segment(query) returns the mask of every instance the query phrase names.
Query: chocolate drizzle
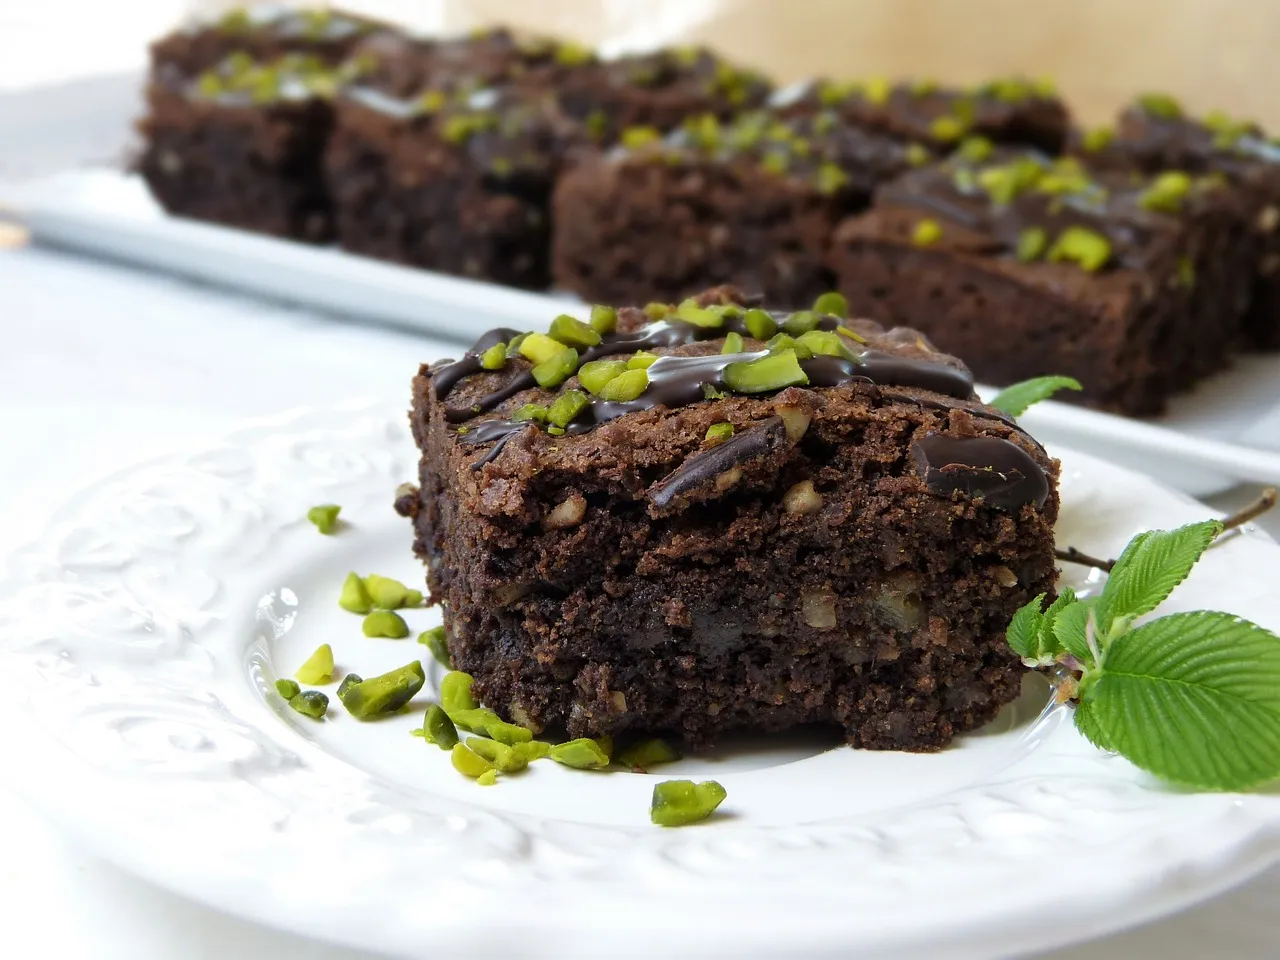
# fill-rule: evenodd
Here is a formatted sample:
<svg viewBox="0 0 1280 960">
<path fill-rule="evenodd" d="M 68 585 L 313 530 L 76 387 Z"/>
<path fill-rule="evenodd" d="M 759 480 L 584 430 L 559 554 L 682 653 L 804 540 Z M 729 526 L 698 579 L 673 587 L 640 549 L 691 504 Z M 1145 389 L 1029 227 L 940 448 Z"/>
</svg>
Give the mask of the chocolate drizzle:
<svg viewBox="0 0 1280 960">
<path fill-rule="evenodd" d="M 684 495 L 714 480 L 726 471 L 773 453 L 784 444 L 786 437 L 785 427 L 781 418 L 774 416 L 734 436 L 723 443 L 689 457 L 674 471 L 650 487 L 646 496 L 656 508 L 665 508 Z"/>
<path fill-rule="evenodd" d="M 928 489 L 938 495 L 948 497 L 959 491 L 968 497 L 979 496 L 996 509 L 1014 510 L 1028 503 L 1042 508 L 1049 494 L 1049 482 L 1043 470 L 1025 450 L 1005 439 L 990 437 L 957 438 L 934 433 L 912 442 L 912 455 Z"/>
</svg>

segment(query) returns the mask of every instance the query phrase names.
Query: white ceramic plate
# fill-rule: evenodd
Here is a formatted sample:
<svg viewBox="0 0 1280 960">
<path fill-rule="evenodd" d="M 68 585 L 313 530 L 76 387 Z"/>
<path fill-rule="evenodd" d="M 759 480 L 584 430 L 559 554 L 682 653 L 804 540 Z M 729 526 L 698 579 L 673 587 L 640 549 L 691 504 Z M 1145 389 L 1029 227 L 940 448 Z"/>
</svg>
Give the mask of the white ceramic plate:
<svg viewBox="0 0 1280 960">
<path fill-rule="evenodd" d="M 5 676 L 0 751 L 43 808 L 120 865 L 199 900 L 288 930 L 407 957 L 990 957 L 1070 942 L 1176 909 L 1260 871 L 1280 850 L 1280 798 L 1172 792 L 1080 740 L 1064 710 L 1041 711 L 1047 692 L 1038 682 L 991 726 L 932 756 L 853 751 L 812 735 L 734 744 L 715 757 L 684 760 L 650 775 L 577 773 L 545 761 L 488 789 L 459 777 L 443 752 L 409 735 L 431 686 L 405 715 L 362 725 L 336 707 L 320 724 L 291 713 L 270 689 L 321 642 L 333 643 L 340 669 L 372 674 L 426 655 L 413 641 L 370 640 L 335 602 L 342 576 L 351 569 L 419 580 L 408 524 L 390 511 L 394 487 L 415 473 L 402 410 L 357 403 L 341 409 L 294 413 L 248 427 L 224 440 L 138 466 L 93 485 L 64 509 L 43 538 L 14 557 L 0 593 L 0 675 Z M 1138 476 L 1070 451 L 1064 457 L 1062 542 L 1112 555 L 1137 530 L 1204 518 L 1207 509 Z M 1280 629 L 1273 582 L 1280 546 L 1252 531 L 1212 549 L 1170 608 L 1221 607 Z M 719 779 L 729 792 L 721 814 L 703 825 L 664 831 L 646 820 L 654 781 L 684 776 Z M 303 518 L 308 505 L 341 502 L 348 525 L 335 537 L 321 537 Z M 409 611 L 415 631 L 437 622 L 433 611 Z M 1068 569 L 1071 583 L 1087 591 L 1082 570 Z"/>
<path fill-rule="evenodd" d="M 0 200 L 46 242 L 348 316 L 413 328 L 468 344 L 482 332 L 497 326 L 544 326 L 573 299 L 537 294 L 385 263 L 330 248 L 320 248 L 166 216 L 152 200 L 140 179 L 111 169 L 83 169 L 0 186 Z M 1202 496 L 1241 482 L 1280 483 L 1280 355 L 1251 357 L 1177 401 L 1171 413 L 1155 425 L 1054 403 L 1041 404 L 1027 415 L 1027 424 L 1042 440 L 1070 445 L 1155 476 L 1186 492 Z"/>
</svg>

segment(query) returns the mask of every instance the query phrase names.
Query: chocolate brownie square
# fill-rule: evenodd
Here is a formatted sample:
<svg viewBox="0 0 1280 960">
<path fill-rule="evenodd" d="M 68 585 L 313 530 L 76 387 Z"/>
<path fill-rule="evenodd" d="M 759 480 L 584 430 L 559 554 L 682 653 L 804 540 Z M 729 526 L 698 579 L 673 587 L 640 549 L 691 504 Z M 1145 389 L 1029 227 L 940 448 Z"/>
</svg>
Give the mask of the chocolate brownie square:
<svg viewBox="0 0 1280 960">
<path fill-rule="evenodd" d="M 1097 179 L 1071 158 L 1054 161 L 1033 152 L 999 154 L 976 161 L 963 150 L 949 161 L 911 172 L 877 190 L 872 209 L 843 223 L 832 244 L 831 264 L 854 311 L 884 322 L 918 327 L 943 349 L 964 357 L 979 378 L 999 386 L 1037 375 L 1063 374 L 1083 383 L 1082 400 L 1103 409 L 1138 415 L 1159 413 L 1169 395 L 1224 364 L 1239 320 L 1230 306 L 1248 279 L 1235 252 L 1242 246 L 1243 218 L 1236 197 L 1210 180 L 1171 175 L 1134 183 L 1128 178 Z"/>
<path fill-rule="evenodd" d="M 807 306 L 833 283 L 824 259 L 833 228 L 845 215 L 864 208 L 874 186 L 928 157 L 927 150 L 841 123 L 831 112 L 783 120 L 757 112 L 724 126 L 708 115 L 692 121 L 662 140 L 651 127 L 625 131 L 621 147 L 580 161 L 559 180 L 554 199 L 553 271 L 557 284 L 592 301 L 630 303 L 652 296 L 675 300 L 717 283 L 731 283 L 763 294 L 772 304 L 794 308 Z"/>
<path fill-rule="evenodd" d="M 593 310 L 590 322 L 558 317 L 548 334 L 493 330 L 459 360 L 422 367 L 413 384 L 412 431 L 422 452 L 418 488 L 401 489 L 396 509 L 411 518 L 433 601 L 443 602 L 453 667 L 474 675 L 474 692 L 503 717 L 536 730 L 562 727 L 572 737 L 672 732 L 701 747 L 733 729 L 776 731 L 806 722 L 832 725 L 857 747 L 932 751 L 989 720 L 1018 694 L 1022 668 L 1003 640 L 1016 608 L 1053 587 L 1057 463 L 1011 420 L 976 400 L 965 365 L 933 349 L 919 333 L 807 311 L 789 314 L 750 308 L 739 293 L 719 288 L 674 306 Z"/>
</svg>

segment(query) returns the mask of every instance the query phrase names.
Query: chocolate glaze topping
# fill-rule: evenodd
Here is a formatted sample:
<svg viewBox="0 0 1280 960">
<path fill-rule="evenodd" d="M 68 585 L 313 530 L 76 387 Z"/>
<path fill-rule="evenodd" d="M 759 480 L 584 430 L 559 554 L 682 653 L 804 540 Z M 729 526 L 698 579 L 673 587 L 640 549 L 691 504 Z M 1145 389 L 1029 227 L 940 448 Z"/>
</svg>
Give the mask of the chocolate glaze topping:
<svg viewBox="0 0 1280 960">
<path fill-rule="evenodd" d="M 918 469 L 930 491 L 946 497 L 958 491 L 968 496 L 980 496 L 997 509 L 1013 510 L 1029 503 L 1041 508 L 1049 495 L 1049 483 L 1043 471 L 1028 453 L 1008 440 L 991 437 L 957 438 L 934 433 L 913 441 L 912 454 Z"/>
<path fill-rule="evenodd" d="M 786 434 L 782 419 L 774 416 L 735 435 L 723 443 L 689 457 L 677 469 L 649 488 L 646 495 L 655 507 L 661 508 L 669 505 L 678 498 L 713 480 L 726 471 L 776 451 L 785 443 Z"/>
</svg>

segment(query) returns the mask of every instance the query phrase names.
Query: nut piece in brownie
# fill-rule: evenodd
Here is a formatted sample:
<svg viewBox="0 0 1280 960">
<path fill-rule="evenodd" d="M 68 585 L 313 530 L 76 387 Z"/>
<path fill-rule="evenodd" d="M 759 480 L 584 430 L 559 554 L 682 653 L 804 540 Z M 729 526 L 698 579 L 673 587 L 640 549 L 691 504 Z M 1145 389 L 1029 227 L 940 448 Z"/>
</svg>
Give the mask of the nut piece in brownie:
<svg viewBox="0 0 1280 960">
<path fill-rule="evenodd" d="M 155 197 L 168 212 L 285 237 L 321 242 L 332 237 L 332 217 L 323 179 L 321 156 L 333 121 L 329 102 L 335 87 L 334 75 L 323 62 L 311 56 L 291 54 L 270 63 L 259 63 L 238 52 L 179 88 L 152 89 L 148 114 L 138 124 L 145 143 L 136 165 Z"/>
<path fill-rule="evenodd" d="M 926 149 L 849 126 L 829 112 L 782 120 L 757 112 L 724 126 L 708 115 L 692 119 L 665 139 L 654 128 L 629 128 L 618 148 L 577 162 L 558 182 L 554 203 L 553 271 L 557 284 L 594 301 L 632 303 L 654 296 L 674 300 L 721 282 L 761 291 L 770 303 L 791 308 L 807 305 L 833 284 L 823 259 L 833 228 L 845 215 L 865 208 L 873 186 L 930 157 Z"/>
<path fill-rule="evenodd" d="M 1030 146 L 1056 155 L 1067 140 L 1070 114 L 1050 82 L 1007 78 L 994 80 L 966 90 L 941 86 L 926 80 L 896 83 L 880 78 L 854 82 L 808 81 L 777 92 L 772 106 L 786 115 L 830 108 L 837 111 L 851 123 L 906 140 L 921 142 L 945 152 L 969 135 L 981 135 L 994 142 Z"/>
<path fill-rule="evenodd" d="M 1059 374 L 1075 377 L 1084 385 L 1084 402 L 1128 415 L 1159 413 L 1169 395 L 1225 363 L 1239 317 L 1231 308 L 1249 279 L 1236 252 L 1243 246 L 1244 221 L 1236 196 L 1211 180 L 1173 174 L 1133 183 L 1128 176 L 1098 180 L 1071 158 L 1052 161 L 1035 152 L 991 152 L 990 144 L 973 140 L 945 162 L 915 170 L 878 189 L 871 210 L 842 224 L 831 245 L 831 264 L 854 311 L 884 322 L 918 327 L 944 350 L 963 357 L 982 381 L 1002 385 L 1038 375 Z"/>
<path fill-rule="evenodd" d="M 548 286 L 549 208 L 552 185 L 570 136 L 558 114 L 542 96 L 513 90 L 454 95 L 434 90 L 413 99 L 397 99 L 369 88 L 351 86 L 337 97 L 335 128 L 325 161 L 341 245 L 351 251 L 444 272 L 527 288 Z"/>
<path fill-rule="evenodd" d="M 931 750 L 988 721 L 1018 694 L 1022 668 L 1005 643 L 1004 629 L 1017 607 L 1053 587 L 1057 464 L 1010 419 L 977 401 L 965 365 L 934 350 L 918 333 L 811 311 L 784 314 L 750 307 L 734 289 L 721 287 L 675 305 L 592 310 L 588 321 L 558 316 L 547 333 L 489 332 L 459 360 L 422 367 L 413 385 L 412 431 L 422 452 L 418 489 L 402 489 L 396 509 L 411 517 L 433 600 L 443 602 L 454 668 L 473 674 L 478 697 L 504 717 L 535 729 L 563 725 L 571 736 L 675 732 L 699 747 L 732 729 L 777 730 L 804 723 L 834 724 L 858 747 Z"/>
<path fill-rule="evenodd" d="M 1242 329 L 1243 345 L 1255 349 L 1280 350 L 1280 142 L 1267 138 L 1257 126 L 1215 112 L 1198 119 L 1187 114 L 1177 101 L 1165 95 L 1146 95 L 1122 112 L 1114 129 L 1104 127 L 1073 134 L 1072 149 L 1091 166 L 1154 174 L 1171 169 L 1195 175 L 1220 176 L 1240 193 L 1250 212 L 1250 232 L 1253 242 L 1254 277 Z"/>
</svg>

